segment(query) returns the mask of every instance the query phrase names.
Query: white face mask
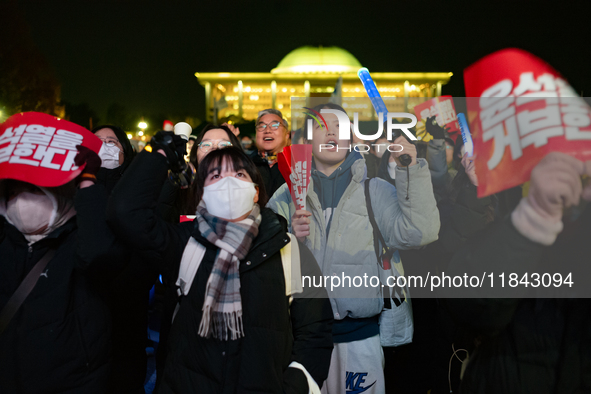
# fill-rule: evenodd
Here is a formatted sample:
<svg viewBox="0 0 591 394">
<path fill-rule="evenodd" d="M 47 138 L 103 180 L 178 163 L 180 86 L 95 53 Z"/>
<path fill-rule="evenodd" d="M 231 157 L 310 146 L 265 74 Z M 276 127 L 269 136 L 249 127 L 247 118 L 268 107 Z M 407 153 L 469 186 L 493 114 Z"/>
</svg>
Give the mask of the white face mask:
<svg viewBox="0 0 591 394">
<path fill-rule="evenodd" d="M 101 167 L 109 169 L 113 169 L 120 166 L 119 160 L 119 156 L 120 150 L 116 145 L 112 144 L 103 143 L 100 150 L 98 154 L 102 162 Z"/>
<path fill-rule="evenodd" d="M 22 192 L 14 198 L 6 203 L 6 217 L 9 223 L 13 225 L 23 234 L 30 234 L 39 230 L 45 226 L 49 226 L 54 210 L 54 205 L 51 199 L 45 194 L 36 194 L 28 192 Z"/>
<path fill-rule="evenodd" d="M 229 220 L 234 220 L 252 211 L 254 204 L 254 198 L 256 194 L 255 184 L 251 182 L 238 180 L 236 177 L 225 177 L 214 184 L 204 187 L 203 196 L 202 198 L 206 205 L 207 211 L 212 215 Z"/>
</svg>

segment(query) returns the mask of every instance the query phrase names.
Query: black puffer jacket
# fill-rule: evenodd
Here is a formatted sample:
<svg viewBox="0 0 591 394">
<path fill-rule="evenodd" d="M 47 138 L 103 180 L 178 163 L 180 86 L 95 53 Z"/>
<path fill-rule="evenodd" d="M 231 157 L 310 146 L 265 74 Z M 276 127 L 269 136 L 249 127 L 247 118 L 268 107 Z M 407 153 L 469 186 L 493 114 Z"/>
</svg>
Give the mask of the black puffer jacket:
<svg viewBox="0 0 591 394">
<path fill-rule="evenodd" d="M 290 306 L 286 291 L 280 251 L 289 241 L 285 222 L 268 209 L 263 209 L 259 233 L 247 255 L 240 264 L 241 293 L 243 309 L 244 338 L 234 341 L 222 341 L 201 338 L 198 333 L 206 284 L 218 249 L 202 238 L 191 222 L 171 225 L 158 218 L 154 211 L 159 189 L 166 178 L 167 164 L 163 156 L 146 152 L 138 156 L 114 191 L 109 209 L 109 218 L 114 229 L 131 243 L 153 252 L 158 259 L 164 262 L 167 274 L 176 277 L 184 249 L 191 235 L 208 249 L 194 281 L 189 294 L 183 298 L 170 335 L 169 351 L 163 377 L 158 388 L 159 393 L 185 393 L 189 392 L 218 393 L 308 393 L 308 386 L 303 371 L 287 367 L 293 360 L 301 363 L 320 385 L 327 377 L 332 348 L 332 311 L 324 289 L 305 289 L 305 296 L 322 298 L 295 298 Z M 320 275 L 320 271 L 311 253 L 300 243 L 300 256 L 302 263 L 302 275 Z"/>
<path fill-rule="evenodd" d="M 591 393 L 591 299 L 477 298 L 480 294 L 476 291 L 473 297 L 446 300 L 449 309 L 458 323 L 480 336 L 479 345 L 470 358 L 461 386 L 461 393 Z M 588 281 L 588 269 L 591 252 L 591 206 L 577 222 L 565 225 L 565 229 L 552 247 L 546 247 L 531 241 L 519 233 L 508 218 L 491 226 L 483 233 L 466 244 L 454 257 L 451 264 L 452 269 L 463 272 L 469 269 L 488 270 L 497 273 L 519 272 L 519 279 L 522 272 L 555 272 L 567 267 L 576 285 Z M 533 298 L 536 290 L 522 285 L 516 288 L 508 288 L 505 284 L 505 294 L 510 297 L 516 293 Z"/>
<path fill-rule="evenodd" d="M 105 259 L 111 263 L 117 262 L 115 269 L 105 274 L 100 281 L 105 300 L 109 308 L 112 319 L 112 343 L 111 374 L 109 392 L 114 394 L 123 393 L 127 394 L 138 393 L 144 393 L 144 384 L 148 358 L 146 352 L 146 335 L 148 323 L 149 293 L 157 278 L 156 267 L 145 264 L 141 249 L 137 249 L 118 247 Z M 121 178 L 131 162 L 131 159 L 115 169 L 100 168 L 97 174 L 97 189 L 103 186 L 106 192 L 104 206 L 106 210 L 106 199 Z M 114 243 L 114 235 L 109 231 L 101 236 L 97 234 L 105 243 Z"/>
<path fill-rule="evenodd" d="M 278 164 L 276 164 L 271 167 L 269 167 L 267 160 L 263 159 L 258 152 L 259 151 L 255 151 L 249 155 L 251 159 L 256 166 L 260 173 L 263 179 L 266 191 L 269 198 L 271 198 L 277 189 L 282 186 L 285 182 L 284 178 L 279 170 Z"/>
<path fill-rule="evenodd" d="M 41 240 L 29 247 L 25 238 L 16 228 L 2 219 L 0 223 L 0 309 L 4 308 L 8 300 L 31 269 L 45 254 L 49 248 L 56 248 L 56 254 L 48 264 L 45 272 L 0 337 L 0 393 L 105 393 L 109 372 L 109 339 L 110 323 L 107 309 L 95 291 L 94 275 L 100 271 L 111 267 L 98 267 L 95 263 L 103 260 L 102 251 L 109 249 L 109 245 L 96 242 L 98 234 L 107 227 L 101 227 L 100 217 L 104 220 L 106 197 L 93 186 L 79 191 L 75 203 L 78 215 Z"/>
</svg>

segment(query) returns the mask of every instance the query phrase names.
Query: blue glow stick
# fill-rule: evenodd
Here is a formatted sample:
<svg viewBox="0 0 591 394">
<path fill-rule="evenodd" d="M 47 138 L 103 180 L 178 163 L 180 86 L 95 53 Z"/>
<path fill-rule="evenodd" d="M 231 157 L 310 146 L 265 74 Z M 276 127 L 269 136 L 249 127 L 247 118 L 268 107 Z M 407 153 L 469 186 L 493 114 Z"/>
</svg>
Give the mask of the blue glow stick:
<svg viewBox="0 0 591 394">
<path fill-rule="evenodd" d="M 457 116 L 461 132 L 462 138 L 464 142 L 465 151 L 468 153 L 469 157 L 473 157 L 474 147 L 467 121 L 463 113 L 458 113 Z"/>
<path fill-rule="evenodd" d="M 377 114 L 379 120 L 379 114 L 382 113 L 382 122 L 387 121 L 388 114 L 388 110 L 367 68 L 364 67 L 358 70 L 358 75 L 370 100 Z M 408 166 L 412 162 L 412 158 L 407 154 L 402 154 L 399 159 L 402 166 Z"/>
<path fill-rule="evenodd" d="M 358 70 L 358 75 L 364 87 L 379 118 L 379 114 L 382 113 L 383 115 L 383 121 L 387 121 L 387 115 L 388 111 L 386 106 L 371 76 L 367 68 L 364 67 Z"/>
</svg>

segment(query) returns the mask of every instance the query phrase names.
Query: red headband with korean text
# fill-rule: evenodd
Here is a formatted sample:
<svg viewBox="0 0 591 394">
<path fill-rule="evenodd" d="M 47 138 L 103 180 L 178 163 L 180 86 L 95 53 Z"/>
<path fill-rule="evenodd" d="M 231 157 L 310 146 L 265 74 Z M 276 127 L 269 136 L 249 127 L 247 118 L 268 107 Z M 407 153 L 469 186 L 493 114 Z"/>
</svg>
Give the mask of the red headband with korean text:
<svg viewBox="0 0 591 394">
<path fill-rule="evenodd" d="M 98 153 L 102 144 L 99 138 L 85 128 L 73 123 L 44 113 L 27 112 L 13 115 L 0 125 L 0 179 L 15 179 L 43 187 L 56 187 L 67 183 L 76 178 L 81 172 L 83 168 L 75 166 L 74 159 L 77 153 L 76 145 L 83 145 Z"/>
</svg>

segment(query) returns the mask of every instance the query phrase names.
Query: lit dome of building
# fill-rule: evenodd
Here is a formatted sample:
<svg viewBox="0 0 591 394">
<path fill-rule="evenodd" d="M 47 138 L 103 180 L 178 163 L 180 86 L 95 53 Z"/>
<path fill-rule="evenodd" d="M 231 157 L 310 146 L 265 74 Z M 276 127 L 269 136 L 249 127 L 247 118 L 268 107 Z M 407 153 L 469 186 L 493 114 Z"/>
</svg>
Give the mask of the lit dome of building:
<svg viewBox="0 0 591 394">
<path fill-rule="evenodd" d="M 321 46 L 317 47 L 309 46 L 304 46 L 296 49 L 287 54 L 271 72 L 273 74 L 329 74 L 356 73 L 362 66 L 360 62 L 349 52 L 336 46 L 326 47 Z"/>
<path fill-rule="evenodd" d="M 220 72 L 194 73 L 198 80 L 205 90 L 206 120 L 215 122 L 223 118 L 228 119 L 233 116 L 247 120 L 256 120 L 259 111 L 269 108 L 281 110 L 294 131 L 300 126 L 304 115 L 300 108 L 306 105 L 310 106 L 310 100 L 321 97 L 330 98 L 333 94 L 338 82 L 339 86 L 336 100 L 345 108 L 359 111 L 359 121 L 376 121 L 376 114 L 369 102 L 354 102 L 360 98 L 367 98 L 367 94 L 357 74 L 362 65 L 351 53 L 344 49 L 334 46 L 303 46 L 290 51 L 271 72 Z M 417 105 L 429 98 L 441 95 L 441 87 L 448 82 L 453 73 L 448 72 L 381 72 L 371 69 L 371 75 L 389 110 L 393 112 L 409 112 Z M 297 118 L 292 118 L 292 109 L 296 109 L 294 113 Z"/>
</svg>

